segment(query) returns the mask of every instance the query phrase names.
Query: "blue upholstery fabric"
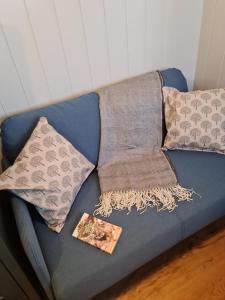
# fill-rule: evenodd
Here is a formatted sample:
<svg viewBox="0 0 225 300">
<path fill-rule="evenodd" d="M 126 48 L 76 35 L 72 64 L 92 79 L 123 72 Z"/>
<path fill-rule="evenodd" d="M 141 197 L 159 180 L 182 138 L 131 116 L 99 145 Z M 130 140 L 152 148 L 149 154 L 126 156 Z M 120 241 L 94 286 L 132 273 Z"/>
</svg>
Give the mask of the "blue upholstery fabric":
<svg viewBox="0 0 225 300">
<path fill-rule="evenodd" d="M 98 95 L 94 92 L 81 97 L 51 105 L 47 107 L 24 113 L 8 118 L 1 124 L 2 136 L 3 152 L 5 160 L 4 168 L 7 168 L 7 158 L 11 164 L 15 159 L 28 139 L 40 116 L 46 116 L 53 127 L 66 138 L 82 153 L 92 162 L 96 165 L 98 157 L 100 134 L 100 125 L 98 101 Z M 11 201 L 15 217 L 21 242 L 28 257 L 49 299 L 53 297 L 51 289 L 51 284 L 49 275 L 34 229 L 27 205 L 24 201 L 13 195 Z"/>
<path fill-rule="evenodd" d="M 182 72 L 179 70 L 175 68 L 172 68 L 161 71 L 160 72 L 163 80 L 163 86 L 167 86 L 176 88 L 177 89 L 182 92 L 186 92 L 188 91 L 187 82 Z"/>
<path fill-rule="evenodd" d="M 82 187 L 75 201 L 64 228 L 60 234 L 56 234 L 48 229 L 35 210 L 32 210 L 32 217 L 34 224 L 49 272 L 52 279 L 52 283 L 56 299 L 64 300 L 75 299 L 88 299 L 110 286 L 154 257 L 178 242 L 181 238 L 181 227 L 180 222 L 176 215 L 165 212 L 157 213 L 155 209 L 150 209 L 141 215 L 134 210 L 129 216 L 124 212 L 113 212 L 110 218 L 105 218 L 106 221 L 122 226 L 123 230 L 122 234 L 113 255 L 107 254 L 70 236 L 84 211 L 93 214 L 98 198 L 100 194 L 97 173 L 95 171 L 88 179 Z"/>
<path fill-rule="evenodd" d="M 50 276 L 45 262 L 43 258 L 42 250 L 41 249 L 33 226 L 31 217 L 29 213 L 27 213 L 27 206 L 25 202 L 17 197 L 12 196 L 10 199 L 12 206 L 13 211 L 16 218 L 16 222 L 17 228 L 20 233 L 20 237 L 23 247 L 28 258 L 29 259 L 44 290 L 49 299 L 53 299 L 53 295 Z"/>
<path fill-rule="evenodd" d="M 72 299 L 87 299 L 116 282 L 143 264 L 194 232 L 225 214 L 225 191 L 224 187 L 225 177 L 225 156 L 217 154 L 183 151 L 174 151 L 167 153 L 176 169 L 180 184 L 189 187 L 193 187 L 195 191 L 199 193 L 202 197 L 194 196 L 192 203 L 180 202 L 178 208 L 173 213 L 163 212 L 157 213 L 155 209 L 148 209 L 142 216 L 134 210 L 128 216 L 123 212 L 114 212 L 106 221 L 122 226 L 123 232 L 113 255 L 111 256 L 99 250 L 71 237 L 71 235 L 83 212 L 93 213 L 94 207 L 98 200 L 99 192 L 97 174 L 93 173 L 82 188 L 73 206 L 65 226 L 60 235 L 54 233 L 48 230 L 46 226 L 34 209 L 33 216 L 34 225 L 52 281 L 53 288 L 57 299 L 63 300 Z"/>
<path fill-rule="evenodd" d="M 180 184 L 189 188 L 193 188 L 195 192 L 199 194 L 201 197 L 195 196 L 195 201 L 188 203 L 179 203 L 179 207 L 176 209 L 176 213 L 182 224 L 183 238 L 186 238 L 201 228 L 221 217 L 225 215 L 225 155 L 213 153 L 186 151 L 168 151 L 166 152 L 171 159 L 177 173 Z"/>
<path fill-rule="evenodd" d="M 197 218 L 198 212 L 202 213 L 199 200 L 192 203 L 181 204 L 177 211 L 171 214 L 164 212 L 156 213 L 155 209 L 150 209 L 141 216 L 135 211 L 128 216 L 121 212 L 115 212 L 107 221 L 123 226 L 123 232 L 114 254 L 110 256 L 71 237 L 71 235 L 77 223 L 83 212 L 93 213 L 94 207 L 98 200 L 99 192 L 98 179 L 95 171 L 89 178 L 82 187 L 73 205 L 64 228 L 61 234 L 56 234 L 48 229 L 41 218 L 33 207 L 31 207 L 31 218 L 26 204 L 14 196 L 12 202 L 21 240 L 28 256 L 47 294 L 51 296 L 49 281 L 49 274 L 51 279 L 53 289 L 57 299 L 83 299 L 88 298 L 113 284 L 141 265 L 173 245 L 183 238 L 196 230 L 225 210 L 220 208 L 222 195 L 221 186 L 203 170 L 206 182 L 210 179 L 210 183 L 204 191 L 204 201 L 209 204 L 211 200 L 209 196 L 213 195 L 215 216 L 206 212 L 209 206 L 204 206 L 203 220 L 186 227 L 191 218 Z M 96 164 L 99 150 L 100 126 L 98 103 L 98 96 L 95 92 L 82 97 L 11 117 L 4 121 L 1 127 L 4 154 L 12 163 L 25 143 L 40 116 L 46 116 L 51 124 L 91 161 Z M 206 159 L 191 167 L 189 161 L 191 153 L 185 152 L 183 158 L 178 151 L 169 154 L 178 172 L 178 176 L 185 185 L 195 187 L 196 191 L 201 190 L 204 183 L 199 176 L 202 167 L 207 167 L 207 158 L 210 162 L 208 166 L 213 165 L 214 153 L 208 157 L 201 153 Z M 161 72 L 164 85 L 171 86 L 184 91 L 187 87 L 186 80 L 178 69 L 169 69 Z M 218 177 L 223 176 L 225 168 L 222 163 L 224 158 L 222 156 L 216 159 L 222 160 L 218 163 Z M 190 211 L 188 220 L 182 210 L 186 211 L 186 206 Z M 208 193 L 211 187 L 213 192 Z"/>
<path fill-rule="evenodd" d="M 21 199 L 11 194 L 9 198 L 11 203 L 13 212 L 15 217 L 16 223 L 17 228 L 22 245 L 27 256 L 31 264 L 34 269 L 48 299 L 53 300 L 53 295 L 50 276 L 41 250 L 39 242 L 36 235 L 31 217 L 29 213 L 27 203 Z M 3 156 L 2 165 L 3 169 L 7 169 L 10 165 L 9 161 Z"/>
<path fill-rule="evenodd" d="M 96 164 L 98 157 L 100 133 L 100 123 L 98 101 L 98 95 L 95 93 L 90 93 L 74 99 L 51 105 L 50 106 L 23 113 L 10 117 L 3 122 L 1 126 L 2 132 L 3 151 L 6 156 L 12 163 L 17 156 L 26 142 L 37 123 L 40 116 L 44 116 L 48 118 L 49 123 L 61 134 L 67 139 L 83 154 L 93 163 Z"/>
</svg>

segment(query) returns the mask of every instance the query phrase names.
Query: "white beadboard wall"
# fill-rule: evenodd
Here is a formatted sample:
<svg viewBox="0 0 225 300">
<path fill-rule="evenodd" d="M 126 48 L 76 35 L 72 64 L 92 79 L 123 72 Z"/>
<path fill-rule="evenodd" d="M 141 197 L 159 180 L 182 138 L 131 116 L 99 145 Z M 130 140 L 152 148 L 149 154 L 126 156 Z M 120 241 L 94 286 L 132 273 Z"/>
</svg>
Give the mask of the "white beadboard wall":
<svg viewBox="0 0 225 300">
<path fill-rule="evenodd" d="M 196 74 L 195 87 L 198 89 L 225 88 L 225 21 L 224 15 L 225 9 L 225 0 L 204 0 L 204 6 L 202 22 L 202 28 L 201 33 L 197 67 Z"/>
<path fill-rule="evenodd" d="M 91 90 L 97 87 L 151 70 L 169 67 L 176 67 L 182 69 L 188 80 L 190 87 L 193 83 L 196 62 L 202 12 L 203 0 L 0 0 L 0 119 L 15 112 L 22 111 L 51 102 L 56 101 Z"/>
</svg>

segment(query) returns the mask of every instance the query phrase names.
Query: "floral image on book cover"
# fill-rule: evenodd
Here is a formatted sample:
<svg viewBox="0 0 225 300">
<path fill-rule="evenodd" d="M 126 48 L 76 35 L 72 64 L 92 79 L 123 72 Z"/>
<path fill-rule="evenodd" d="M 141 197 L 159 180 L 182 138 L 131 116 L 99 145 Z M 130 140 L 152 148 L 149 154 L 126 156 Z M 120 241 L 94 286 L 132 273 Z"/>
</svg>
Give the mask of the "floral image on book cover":
<svg viewBox="0 0 225 300">
<path fill-rule="evenodd" d="M 122 231 L 121 227 L 111 224 L 86 213 L 84 213 L 74 231 L 72 235 L 73 237 L 77 238 L 110 254 L 112 253 L 116 245 Z"/>
</svg>

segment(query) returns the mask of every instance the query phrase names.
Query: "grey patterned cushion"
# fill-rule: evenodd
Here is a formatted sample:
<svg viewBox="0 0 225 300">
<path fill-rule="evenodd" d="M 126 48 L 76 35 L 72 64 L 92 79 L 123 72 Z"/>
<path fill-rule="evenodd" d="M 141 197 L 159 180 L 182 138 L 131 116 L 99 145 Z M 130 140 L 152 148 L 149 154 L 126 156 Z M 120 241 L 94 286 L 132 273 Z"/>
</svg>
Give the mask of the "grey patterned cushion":
<svg viewBox="0 0 225 300">
<path fill-rule="evenodd" d="M 45 117 L 41 117 L 37 125 L 26 144 L 13 165 L 6 170 L 0 177 L 0 190 L 4 189 L 8 189 L 23 199 L 35 205 L 38 211 L 51 229 L 57 232 L 61 231 L 70 208 L 82 184 L 86 179 L 95 166 L 73 147 L 73 145 L 62 136 L 50 125 Z"/>
<path fill-rule="evenodd" d="M 180 92 L 174 88 L 164 87 L 163 92 L 165 104 L 165 117 L 167 130 L 167 134 L 164 145 L 164 149 L 186 149 L 191 150 L 214 151 L 221 153 L 225 153 L 225 89 L 217 89 L 205 91 L 195 91 L 186 93 Z"/>
</svg>

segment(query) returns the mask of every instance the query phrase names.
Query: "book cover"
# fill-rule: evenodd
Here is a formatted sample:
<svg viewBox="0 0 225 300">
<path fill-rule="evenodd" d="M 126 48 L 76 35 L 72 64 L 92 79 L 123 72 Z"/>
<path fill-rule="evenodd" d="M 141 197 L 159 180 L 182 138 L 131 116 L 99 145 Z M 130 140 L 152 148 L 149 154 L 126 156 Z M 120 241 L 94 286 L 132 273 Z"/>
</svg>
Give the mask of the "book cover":
<svg viewBox="0 0 225 300">
<path fill-rule="evenodd" d="M 112 253 L 116 245 L 122 231 L 122 228 L 116 225 L 111 224 L 95 217 L 86 213 L 84 213 L 74 231 L 72 235 L 73 237 L 77 238 L 110 254 Z"/>
</svg>

